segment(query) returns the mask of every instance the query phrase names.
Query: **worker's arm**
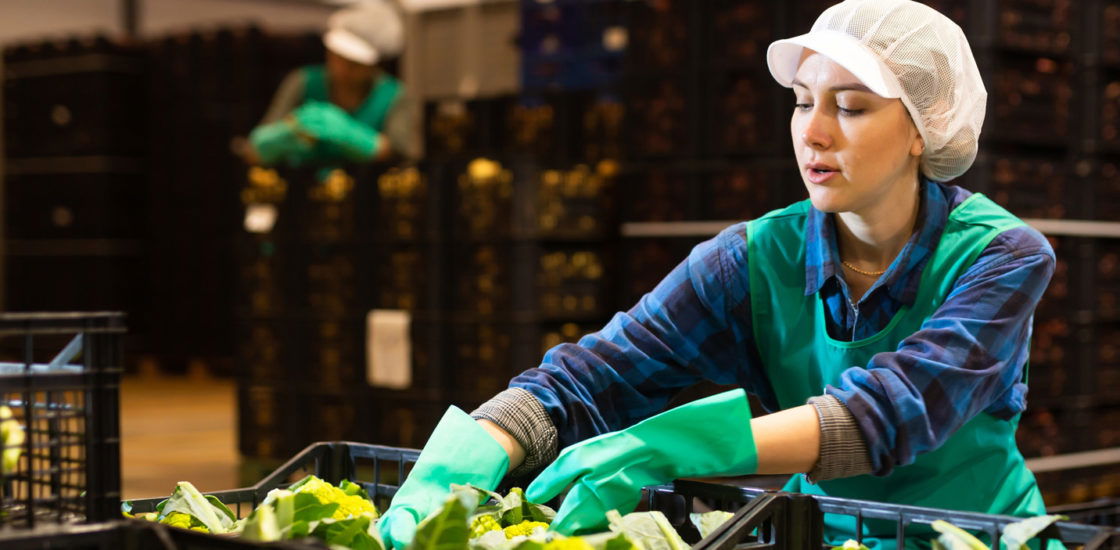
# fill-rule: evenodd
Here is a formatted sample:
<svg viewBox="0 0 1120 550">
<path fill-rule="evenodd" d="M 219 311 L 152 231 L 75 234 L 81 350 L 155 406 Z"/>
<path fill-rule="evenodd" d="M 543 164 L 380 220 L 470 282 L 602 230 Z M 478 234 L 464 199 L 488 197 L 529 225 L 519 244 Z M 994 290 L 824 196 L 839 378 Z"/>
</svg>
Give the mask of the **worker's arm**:
<svg viewBox="0 0 1120 550">
<path fill-rule="evenodd" d="M 820 455 L 821 427 L 819 415 L 813 405 L 805 405 L 753 419 L 751 425 L 757 451 L 759 474 L 786 474 L 810 472 L 817 463 Z M 525 460 L 525 450 L 512 435 L 493 422 L 486 420 L 478 420 L 479 424 L 503 447 L 510 458 L 510 470 L 517 468 Z"/>
</svg>

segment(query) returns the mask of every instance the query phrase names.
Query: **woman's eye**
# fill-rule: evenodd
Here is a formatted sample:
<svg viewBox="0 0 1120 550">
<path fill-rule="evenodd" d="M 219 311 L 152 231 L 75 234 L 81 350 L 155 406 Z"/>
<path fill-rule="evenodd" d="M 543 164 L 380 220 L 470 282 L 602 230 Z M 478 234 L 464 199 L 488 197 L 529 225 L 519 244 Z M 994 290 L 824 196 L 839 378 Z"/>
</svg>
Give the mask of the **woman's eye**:
<svg viewBox="0 0 1120 550">
<path fill-rule="evenodd" d="M 814 104 L 808 103 L 796 103 L 795 105 L 795 109 L 801 111 L 808 111 L 812 109 L 813 105 Z"/>
<path fill-rule="evenodd" d="M 839 111 L 846 116 L 857 116 L 863 113 L 865 109 L 851 109 L 842 107 L 838 107 Z"/>
</svg>

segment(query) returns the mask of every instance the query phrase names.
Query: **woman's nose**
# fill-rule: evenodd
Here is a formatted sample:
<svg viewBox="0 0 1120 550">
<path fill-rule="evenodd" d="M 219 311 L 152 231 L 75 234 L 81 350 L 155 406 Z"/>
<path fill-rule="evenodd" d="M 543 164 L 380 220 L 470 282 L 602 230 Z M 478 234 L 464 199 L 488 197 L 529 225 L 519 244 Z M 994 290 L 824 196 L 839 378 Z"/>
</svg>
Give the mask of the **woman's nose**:
<svg viewBox="0 0 1120 550">
<path fill-rule="evenodd" d="M 828 121 L 826 116 L 820 112 L 819 108 L 815 107 L 806 115 L 805 124 L 802 129 L 801 138 L 805 144 L 815 149 L 828 149 L 832 144 L 832 137 L 828 127 Z"/>
</svg>

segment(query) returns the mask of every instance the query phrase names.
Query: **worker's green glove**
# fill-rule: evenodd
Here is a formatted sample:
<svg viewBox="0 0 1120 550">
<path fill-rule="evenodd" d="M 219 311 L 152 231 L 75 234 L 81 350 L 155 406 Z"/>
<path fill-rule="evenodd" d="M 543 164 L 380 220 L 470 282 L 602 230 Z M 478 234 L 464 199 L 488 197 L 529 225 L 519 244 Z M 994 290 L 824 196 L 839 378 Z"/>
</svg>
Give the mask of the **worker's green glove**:
<svg viewBox="0 0 1120 550">
<path fill-rule="evenodd" d="M 312 147 L 310 140 L 298 136 L 295 119 L 285 119 L 256 127 L 251 133 L 249 139 L 262 164 L 269 166 L 273 166 L 282 162 L 296 166 L 300 165 L 311 153 Z"/>
<path fill-rule="evenodd" d="M 414 536 L 417 524 L 442 506 L 448 495 L 452 484 L 467 484 L 488 490 L 495 489 L 508 470 L 509 458 L 502 446 L 472 418 L 460 409 L 452 406 L 446 412 L 428 440 L 411 472 L 394 497 L 378 526 L 384 542 L 399 550 L 406 548 Z"/>
<path fill-rule="evenodd" d="M 377 154 L 380 136 L 375 130 L 352 117 L 342 109 L 332 103 L 312 100 L 307 102 L 295 110 L 293 114 L 301 128 L 308 134 L 320 142 L 330 153 L 346 160 L 358 162 L 372 160 Z"/>
<path fill-rule="evenodd" d="M 757 470 L 757 456 L 750 425 L 751 415 L 745 392 L 741 389 L 726 392 L 671 409 L 620 431 L 602 434 L 569 447 L 527 487 L 526 498 L 532 502 L 547 502 L 571 486 L 549 529 L 565 534 L 573 534 L 607 526 L 606 513 L 612 509 L 627 514 L 637 506 L 642 487 L 664 483 L 683 477 L 751 474 Z"/>
</svg>

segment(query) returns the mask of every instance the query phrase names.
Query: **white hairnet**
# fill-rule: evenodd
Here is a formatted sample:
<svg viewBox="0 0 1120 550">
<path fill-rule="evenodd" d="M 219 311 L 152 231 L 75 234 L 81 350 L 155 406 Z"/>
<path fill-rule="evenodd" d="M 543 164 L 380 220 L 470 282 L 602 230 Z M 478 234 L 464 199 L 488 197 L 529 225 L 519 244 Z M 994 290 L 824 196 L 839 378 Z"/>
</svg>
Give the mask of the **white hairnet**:
<svg viewBox="0 0 1120 550">
<path fill-rule="evenodd" d="M 372 66 L 379 61 L 396 57 L 401 53 L 404 43 L 404 27 L 399 13 L 389 2 L 382 0 L 368 0 L 336 12 L 328 19 L 328 29 L 323 38 L 324 45 L 333 52 L 352 61 Z"/>
<path fill-rule="evenodd" d="M 909 0 L 847 0 L 824 10 L 807 34 L 774 42 L 768 50 L 768 62 L 771 73 L 780 84 L 789 88 L 797 70 L 803 49 L 808 48 L 828 57 L 846 68 L 876 93 L 884 97 L 897 97 L 904 103 L 926 145 L 920 162 L 922 174 L 934 181 L 947 181 L 962 175 L 975 161 L 979 137 L 985 114 L 987 93 L 966 37 L 958 25 L 929 6 Z"/>
</svg>

